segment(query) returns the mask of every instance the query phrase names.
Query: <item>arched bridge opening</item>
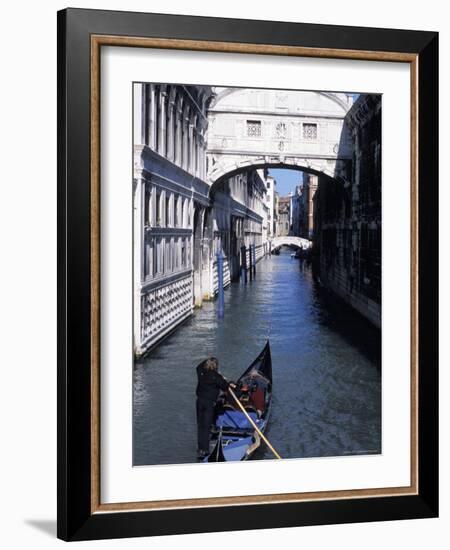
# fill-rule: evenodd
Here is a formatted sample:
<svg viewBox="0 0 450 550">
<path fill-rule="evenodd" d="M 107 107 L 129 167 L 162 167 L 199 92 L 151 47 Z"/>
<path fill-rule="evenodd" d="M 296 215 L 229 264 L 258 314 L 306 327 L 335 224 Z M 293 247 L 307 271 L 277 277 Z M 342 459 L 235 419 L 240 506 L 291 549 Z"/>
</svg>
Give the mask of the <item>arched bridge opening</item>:
<svg viewBox="0 0 450 550">
<path fill-rule="evenodd" d="M 197 291 L 198 301 L 214 297 L 218 291 L 217 254 L 223 257 L 223 278 L 226 285 L 240 278 L 244 270 L 255 264 L 274 249 L 285 245 L 304 250 L 311 248 L 314 229 L 314 195 L 319 187 L 341 189 L 345 194 L 345 180 L 334 177 L 334 172 L 320 168 L 319 164 L 312 166 L 307 163 L 292 164 L 273 159 L 269 161 L 258 161 L 252 164 L 245 163 L 225 173 L 211 183 L 209 190 L 209 205 L 196 214 L 196 219 L 202 223 L 201 231 L 196 230 L 194 236 L 194 254 L 201 258 L 201 262 L 196 263 L 195 280 L 201 280 L 201 297 Z M 270 168 L 295 170 L 298 174 L 298 184 L 290 195 L 290 211 L 286 215 L 286 209 L 281 208 L 276 186 L 276 180 L 270 173 Z M 284 197 L 285 205 L 288 198 Z"/>
</svg>

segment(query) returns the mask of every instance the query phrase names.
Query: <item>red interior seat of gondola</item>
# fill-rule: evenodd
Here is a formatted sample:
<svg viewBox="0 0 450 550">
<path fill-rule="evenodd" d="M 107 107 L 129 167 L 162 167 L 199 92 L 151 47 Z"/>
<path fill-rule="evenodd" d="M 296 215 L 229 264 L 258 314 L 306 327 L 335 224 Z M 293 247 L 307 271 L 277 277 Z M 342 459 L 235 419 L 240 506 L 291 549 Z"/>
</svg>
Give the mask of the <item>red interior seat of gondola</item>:
<svg viewBox="0 0 450 550">
<path fill-rule="evenodd" d="M 263 412 L 265 408 L 265 393 L 263 388 L 259 387 L 253 391 L 251 395 L 251 401 L 255 408 L 260 411 Z"/>
</svg>

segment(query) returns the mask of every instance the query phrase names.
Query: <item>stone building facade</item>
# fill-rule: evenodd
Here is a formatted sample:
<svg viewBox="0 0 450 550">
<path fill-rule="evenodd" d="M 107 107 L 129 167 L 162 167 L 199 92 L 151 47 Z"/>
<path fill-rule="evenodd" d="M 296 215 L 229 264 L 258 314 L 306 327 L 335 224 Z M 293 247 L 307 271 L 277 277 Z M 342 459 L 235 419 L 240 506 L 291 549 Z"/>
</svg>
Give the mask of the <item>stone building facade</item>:
<svg viewBox="0 0 450 550">
<path fill-rule="evenodd" d="M 381 328 L 381 146 L 381 95 L 365 95 L 359 97 L 346 116 L 346 124 L 353 143 L 353 154 L 349 178 L 345 181 L 321 177 L 314 200 L 315 250 L 321 282 L 338 294 L 374 324 Z"/>
<path fill-rule="evenodd" d="M 291 222 L 290 224 L 291 216 L 290 212 L 291 204 L 291 196 L 285 197 L 279 197 L 278 203 L 277 222 L 276 232 L 276 236 L 286 236 L 290 234 L 291 228 Z"/>
<path fill-rule="evenodd" d="M 302 189 L 302 185 L 297 185 L 291 195 L 291 202 L 290 206 L 291 212 L 291 236 L 299 236 L 299 230 L 300 208 L 300 201 Z"/>
<path fill-rule="evenodd" d="M 265 177 L 267 191 L 266 195 L 267 215 L 268 219 L 267 226 L 267 240 L 270 241 L 275 235 L 275 204 L 276 182 L 275 178 L 273 176 L 267 175 L 267 171 Z"/>
<path fill-rule="evenodd" d="M 263 170 L 250 170 L 227 178 L 216 184 L 212 190 L 212 199 L 214 207 L 209 214 L 212 226 L 207 222 L 205 232 L 211 231 L 212 258 L 212 265 L 209 286 L 204 288 L 204 299 L 212 299 L 218 291 L 217 262 L 216 255 L 220 252 L 224 258 L 224 283 L 226 287 L 231 281 L 239 278 L 242 263 L 241 252 L 242 246 L 246 247 L 246 261 L 249 266 L 249 247 L 254 245 L 257 261 L 268 252 L 267 235 L 267 211 L 266 200 L 267 188 Z"/>
<path fill-rule="evenodd" d="M 134 351 L 138 356 L 148 349 L 192 313 L 195 301 L 194 278 L 198 278 L 202 270 L 198 241 L 202 238 L 201 231 L 196 232 L 209 205 L 209 186 L 206 181 L 206 157 L 207 103 L 212 95 L 212 89 L 205 87 L 140 84 L 134 84 L 134 191 L 133 196 L 134 222 Z"/>
<path fill-rule="evenodd" d="M 301 184 L 295 188 L 292 200 L 292 234 L 304 238 L 311 240 L 314 235 L 314 198 L 318 185 L 319 176 L 303 172 Z"/>
</svg>

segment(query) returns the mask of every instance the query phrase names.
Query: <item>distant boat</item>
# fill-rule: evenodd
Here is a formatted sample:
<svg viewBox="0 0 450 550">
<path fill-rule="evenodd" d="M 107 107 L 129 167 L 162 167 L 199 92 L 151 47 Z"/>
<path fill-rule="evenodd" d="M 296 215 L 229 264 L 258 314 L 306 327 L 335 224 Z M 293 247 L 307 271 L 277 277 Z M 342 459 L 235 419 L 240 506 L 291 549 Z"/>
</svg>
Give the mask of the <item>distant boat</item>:
<svg viewBox="0 0 450 550">
<path fill-rule="evenodd" d="M 240 461 L 248 460 L 261 445 L 260 437 L 233 399 L 227 392 L 216 407 L 216 419 L 212 429 L 211 452 L 204 460 L 204 462 Z M 241 403 L 260 431 L 264 433 L 267 426 L 271 410 L 272 396 L 272 364 L 269 340 L 258 356 L 238 379 L 236 392 Z"/>
<path fill-rule="evenodd" d="M 309 248 L 298 248 L 295 253 L 291 254 L 291 258 L 300 259 L 307 259 L 309 258 L 311 253 L 311 249 Z"/>
<path fill-rule="evenodd" d="M 278 247 L 279 248 L 274 248 L 271 253 L 271 254 L 276 255 L 280 255 L 280 248 Z"/>
</svg>

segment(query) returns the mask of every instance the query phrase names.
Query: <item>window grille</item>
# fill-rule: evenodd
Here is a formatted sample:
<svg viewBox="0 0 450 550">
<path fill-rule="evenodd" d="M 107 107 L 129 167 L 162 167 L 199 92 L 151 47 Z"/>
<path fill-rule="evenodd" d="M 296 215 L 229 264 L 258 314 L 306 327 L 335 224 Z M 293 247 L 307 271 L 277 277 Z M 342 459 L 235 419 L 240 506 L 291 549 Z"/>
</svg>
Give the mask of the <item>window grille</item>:
<svg viewBox="0 0 450 550">
<path fill-rule="evenodd" d="M 257 121 L 249 120 L 247 122 L 247 135 L 250 137 L 260 137 L 261 135 L 261 121 Z"/>
<path fill-rule="evenodd" d="M 303 124 L 303 139 L 308 140 L 316 140 L 317 138 L 317 124 L 308 123 L 304 123 L 306 124 Z"/>
</svg>

